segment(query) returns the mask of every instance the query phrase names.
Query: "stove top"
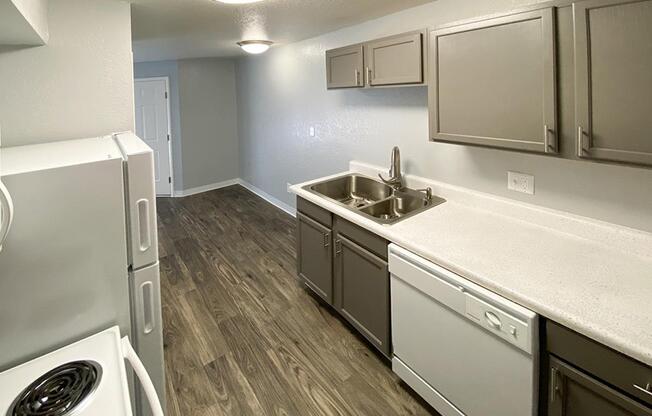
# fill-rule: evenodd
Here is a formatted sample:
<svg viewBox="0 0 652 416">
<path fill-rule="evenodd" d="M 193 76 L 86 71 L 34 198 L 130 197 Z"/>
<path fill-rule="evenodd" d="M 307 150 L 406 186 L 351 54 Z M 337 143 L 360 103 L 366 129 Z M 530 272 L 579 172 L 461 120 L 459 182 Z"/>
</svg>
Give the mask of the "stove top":
<svg viewBox="0 0 652 416">
<path fill-rule="evenodd" d="M 132 416 L 130 398 L 119 329 L 114 327 L 0 373 L 0 416 Z"/>
<path fill-rule="evenodd" d="M 61 365 L 47 372 L 33 382 L 20 393 L 9 410 L 8 416 L 63 416 L 70 415 L 77 409 L 83 406 L 96 389 L 101 379 L 101 367 L 97 363 L 90 361 L 73 361 Z"/>
</svg>

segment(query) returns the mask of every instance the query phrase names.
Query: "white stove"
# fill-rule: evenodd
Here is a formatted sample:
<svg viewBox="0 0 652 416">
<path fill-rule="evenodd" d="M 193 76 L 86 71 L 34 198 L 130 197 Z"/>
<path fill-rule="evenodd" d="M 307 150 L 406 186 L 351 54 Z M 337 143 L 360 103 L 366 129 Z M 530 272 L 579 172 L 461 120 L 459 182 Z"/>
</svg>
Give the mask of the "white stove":
<svg viewBox="0 0 652 416">
<path fill-rule="evenodd" d="M 121 339 L 119 328 L 116 326 L 104 331 L 8 370 L 0 374 L 0 416 L 132 416 L 131 403 L 125 365 L 125 359 L 130 363 L 138 377 L 155 416 L 163 416 L 160 403 L 148 374 L 128 341 L 127 336 Z"/>
</svg>

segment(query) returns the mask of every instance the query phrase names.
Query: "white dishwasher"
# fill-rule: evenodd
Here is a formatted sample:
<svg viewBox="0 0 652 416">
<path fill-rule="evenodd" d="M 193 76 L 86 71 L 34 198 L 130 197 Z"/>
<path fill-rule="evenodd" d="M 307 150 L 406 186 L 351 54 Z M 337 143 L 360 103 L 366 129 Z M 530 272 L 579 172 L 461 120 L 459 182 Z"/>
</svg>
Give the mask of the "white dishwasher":
<svg viewBox="0 0 652 416">
<path fill-rule="evenodd" d="M 391 273 L 391 298 L 394 357 L 392 363 L 393 371 L 444 416 L 531 416 L 537 414 L 538 392 L 538 315 L 406 250 L 392 244 L 389 249 L 389 269 Z"/>
</svg>

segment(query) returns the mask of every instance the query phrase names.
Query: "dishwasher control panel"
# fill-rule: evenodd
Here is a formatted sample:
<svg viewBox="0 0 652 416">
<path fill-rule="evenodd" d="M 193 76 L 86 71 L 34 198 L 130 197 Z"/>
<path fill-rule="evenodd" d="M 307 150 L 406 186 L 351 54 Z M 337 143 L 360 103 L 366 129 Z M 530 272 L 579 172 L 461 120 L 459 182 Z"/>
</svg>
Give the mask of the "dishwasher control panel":
<svg viewBox="0 0 652 416">
<path fill-rule="evenodd" d="M 532 340 L 530 336 L 531 329 L 527 323 L 469 293 L 465 293 L 466 301 L 466 316 L 489 331 L 522 350 L 528 353 L 532 353 Z"/>
</svg>

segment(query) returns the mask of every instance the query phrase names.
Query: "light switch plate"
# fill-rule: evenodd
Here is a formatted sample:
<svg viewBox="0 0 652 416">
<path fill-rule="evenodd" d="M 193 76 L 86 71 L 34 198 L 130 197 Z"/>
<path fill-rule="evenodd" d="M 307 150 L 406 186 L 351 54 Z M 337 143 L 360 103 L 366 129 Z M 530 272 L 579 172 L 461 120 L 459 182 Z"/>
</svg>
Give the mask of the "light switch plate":
<svg viewBox="0 0 652 416">
<path fill-rule="evenodd" d="M 311 137 L 315 137 L 315 127 L 311 126 L 310 128 L 309 126 L 309 136 Z"/>
<path fill-rule="evenodd" d="M 513 191 L 534 195 L 535 191 L 535 179 L 533 175 L 510 171 L 508 171 L 508 189 Z"/>
</svg>

